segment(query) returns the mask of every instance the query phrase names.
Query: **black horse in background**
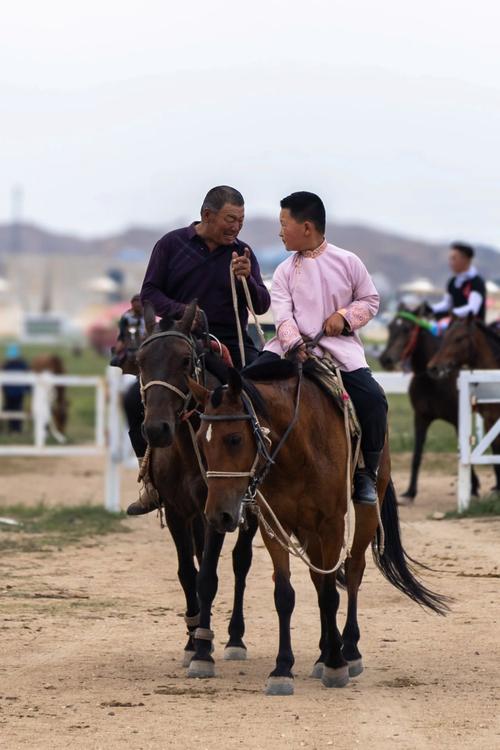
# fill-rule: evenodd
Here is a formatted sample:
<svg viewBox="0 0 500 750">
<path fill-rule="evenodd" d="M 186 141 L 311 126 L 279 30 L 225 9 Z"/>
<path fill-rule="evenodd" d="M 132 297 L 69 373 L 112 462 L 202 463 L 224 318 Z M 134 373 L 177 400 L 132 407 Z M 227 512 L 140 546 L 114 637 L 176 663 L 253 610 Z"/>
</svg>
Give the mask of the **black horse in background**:
<svg viewBox="0 0 500 750">
<path fill-rule="evenodd" d="M 417 496 L 418 476 L 428 429 L 434 420 L 441 419 L 453 425 L 458 433 L 458 405 L 457 372 L 455 371 L 440 379 L 433 378 L 428 371 L 428 364 L 440 347 L 440 339 L 418 323 L 404 317 L 401 313 L 409 313 L 419 319 L 425 319 L 429 312 L 428 306 L 424 303 L 412 311 L 403 304 L 399 306 L 398 311 L 389 326 L 389 336 L 387 344 L 380 357 L 380 364 L 387 370 L 393 370 L 400 366 L 408 366 L 413 374 L 409 388 L 409 396 L 414 414 L 414 445 L 409 486 L 401 496 L 411 502 Z M 479 492 L 479 480 L 473 469 L 471 475 L 472 495 L 477 496 Z"/>
</svg>

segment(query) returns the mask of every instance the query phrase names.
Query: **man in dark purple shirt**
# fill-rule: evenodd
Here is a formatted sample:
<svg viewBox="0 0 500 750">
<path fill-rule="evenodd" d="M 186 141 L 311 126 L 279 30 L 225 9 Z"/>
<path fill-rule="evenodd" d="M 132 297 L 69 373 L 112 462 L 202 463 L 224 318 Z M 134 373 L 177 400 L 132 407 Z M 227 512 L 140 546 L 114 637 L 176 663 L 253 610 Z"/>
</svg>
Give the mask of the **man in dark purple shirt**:
<svg viewBox="0 0 500 750">
<path fill-rule="evenodd" d="M 228 186 L 218 186 L 208 191 L 201 208 L 201 221 L 168 233 L 155 244 L 141 290 L 141 300 L 150 302 L 158 316 L 181 317 L 187 304 L 197 298 L 199 308 L 205 312 L 211 333 L 227 346 L 236 367 L 241 367 L 237 327 L 231 290 L 230 267 L 235 271 L 238 303 L 238 314 L 243 334 L 246 364 L 257 358 L 258 352 L 247 332 L 248 314 L 241 278 L 246 278 L 255 313 L 263 315 L 270 307 L 270 296 L 261 277 L 258 261 L 249 247 L 238 239 L 244 220 L 244 201 L 240 192 Z M 139 460 L 145 455 L 146 444 L 141 431 L 143 413 L 138 384 L 128 401 L 133 401 L 133 409 L 127 411 L 130 427 L 130 438 Z M 157 495 L 146 481 L 137 501 L 131 504 L 127 510 L 130 515 L 141 515 L 157 508 Z"/>
<path fill-rule="evenodd" d="M 270 297 L 261 277 L 258 261 L 250 248 L 238 239 L 244 218 L 244 203 L 242 195 L 234 188 L 220 186 L 209 190 L 201 209 L 201 221 L 184 228 L 171 231 L 158 241 L 153 250 L 146 273 L 141 292 L 143 303 L 147 300 L 152 304 L 157 315 L 181 317 L 186 305 L 195 298 L 207 317 L 210 331 L 228 347 L 237 368 L 241 366 L 237 334 L 237 328 L 230 284 L 230 265 L 234 269 L 237 280 L 246 277 L 255 313 L 264 314 L 270 306 Z M 237 281 L 238 313 L 244 335 L 245 355 L 247 364 L 255 359 L 257 352 L 247 332 L 248 314 L 242 284 Z"/>
</svg>

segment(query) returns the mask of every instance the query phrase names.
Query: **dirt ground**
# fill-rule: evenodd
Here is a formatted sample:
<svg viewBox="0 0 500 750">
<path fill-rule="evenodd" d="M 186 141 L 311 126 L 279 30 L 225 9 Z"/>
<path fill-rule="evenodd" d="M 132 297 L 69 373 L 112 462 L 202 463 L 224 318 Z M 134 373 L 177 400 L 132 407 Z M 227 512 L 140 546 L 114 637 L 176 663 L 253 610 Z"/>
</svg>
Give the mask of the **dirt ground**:
<svg viewBox="0 0 500 750">
<path fill-rule="evenodd" d="M 273 668 L 277 639 L 270 559 L 258 537 L 247 592 L 247 643 L 250 658 L 245 662 L 223 662 L 222 654 L 232 593 L 230 543 L 223 554 L 214 618 L 217 676 L 214 680 L 188 680 L 180 663 L 184 643 L 183 600 L 176 576 L 176 561 L 172 541 L 153 516 L 127 521 L 134 533 L 116 534 L 46 553 L 4 553 L 0 582 L 0 745 L 7 750 L 19 748 L 178 748 L 223 749 L 241 748 L 355 748 L 417 750 L 425 748 L 471 748 L 489 750 L 500 747 L 500 666 L 499 649 L 500 519 L 447 521 L 428 520 L 431 513 L 455 507 L 454 460 L 436 456 L 428 464 L 415 507 L 401 510 L 404 543 L 409 553 L 439 571 L 426 577 L 429 586 L 456 599 L 452 613 L 445 619 L 428 614 L 394 590 L 375 569 L 370 559 L 360 598 L 360 621 L 365 672 L 342 690 L 329 690 L 307 676 L 317 655 L 319 624 L 314 590 L 304 567 L 299 562 L 292 567 L 297 600 L 292 629 L 296 657 L 294 697 L 267 697 L 262 693 L 267 674 Z M 0 500 L 10 502 L 80 503 L 101 501 L 103 489 L 102 467 L 98 459 L 3 460 Z M 128 471 L 123 478 L 123 505 L 135 497 L 134 475 Z M 396 462 L 395 477 L 398 490 L 404 489 L 406 456 Z"/>
</svg>

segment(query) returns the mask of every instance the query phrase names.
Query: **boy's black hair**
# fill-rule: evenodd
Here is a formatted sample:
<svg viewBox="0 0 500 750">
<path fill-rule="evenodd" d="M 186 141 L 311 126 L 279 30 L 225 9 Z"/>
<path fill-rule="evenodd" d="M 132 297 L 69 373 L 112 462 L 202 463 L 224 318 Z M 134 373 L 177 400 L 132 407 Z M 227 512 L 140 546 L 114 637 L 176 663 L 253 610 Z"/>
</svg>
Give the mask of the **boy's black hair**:
<svg viewBox="0 0 500 750">
<path fill-rule="evenodd" d="M 320 197 L 313 193 L 305 191 L 299 191 L 291 194 L 281 200 L 280 205 L 282 209 L 288 209 L 292 217 L 297 221 L 301 222 L 310 221 L 320 233 L 324 234 L 326 226 L 326 213 L 324 205 Z"/>
<path fill-rule="evenodd" d="M 451 244 L 451 249 L 455 249 L 470 259 L 474 258 L 475 252 L 473 247 L 463 242 L 456 241 Z"/>
</svg>

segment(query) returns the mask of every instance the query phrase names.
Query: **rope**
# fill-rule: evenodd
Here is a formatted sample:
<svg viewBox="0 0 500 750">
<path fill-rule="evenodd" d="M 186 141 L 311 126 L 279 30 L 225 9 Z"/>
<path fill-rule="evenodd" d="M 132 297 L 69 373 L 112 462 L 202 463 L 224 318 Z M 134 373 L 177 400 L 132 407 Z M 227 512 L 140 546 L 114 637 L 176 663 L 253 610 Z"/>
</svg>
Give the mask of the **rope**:
<svg viewBox="0 0 500 750">
<path fill-rule="evenodd" d="M 236 323 L 240 356 L 242 367 L 246 365 L 245 353 L 242 328 L 239 316 L 238 299 L 236 287 L 236 277 L 231 263 L 230 265 L 230 279 L 232 299 Z M 247 306 L 254 320 L 258 336 L 262 347 L 266 343 L 263 331 L 261 327 L 254 309 L 246 278 L 242 276 L 241 280 L 246 300 Z"/>
</svg>

